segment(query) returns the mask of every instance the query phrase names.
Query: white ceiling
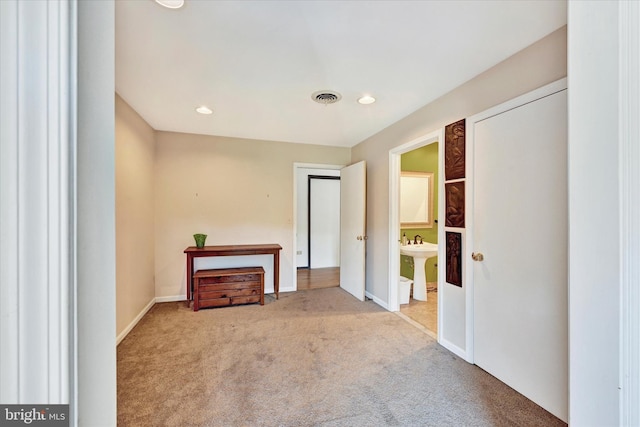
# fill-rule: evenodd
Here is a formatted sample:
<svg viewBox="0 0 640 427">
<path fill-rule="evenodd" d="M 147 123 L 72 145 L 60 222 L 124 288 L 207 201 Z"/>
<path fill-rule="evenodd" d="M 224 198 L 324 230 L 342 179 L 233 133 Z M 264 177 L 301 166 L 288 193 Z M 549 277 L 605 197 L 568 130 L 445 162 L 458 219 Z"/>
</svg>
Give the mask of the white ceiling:
<svg viewBox="0 0 640 427">
<path fill-rule="evenodd" d="M 116 5 L 116 92 L 155 129 L 161 130 L 256 139 L 351 147 L 566 24 L 566 1 L 223 1 L 187 0 L 184 8 L 172 10 L 161 7 L 152 0 L 117 0 Z M 311 101 L 312 92 L 331 89 L 342 94 L 342 101 L 326 106 Z M 359 105 L 356 99 L 364 94 L 374 95 L 378 101 L 371 105 Z M 208 116 L 197 114 L 194 108 L 203 104 L 213 109 L 215 113 Z"/>
</svg>

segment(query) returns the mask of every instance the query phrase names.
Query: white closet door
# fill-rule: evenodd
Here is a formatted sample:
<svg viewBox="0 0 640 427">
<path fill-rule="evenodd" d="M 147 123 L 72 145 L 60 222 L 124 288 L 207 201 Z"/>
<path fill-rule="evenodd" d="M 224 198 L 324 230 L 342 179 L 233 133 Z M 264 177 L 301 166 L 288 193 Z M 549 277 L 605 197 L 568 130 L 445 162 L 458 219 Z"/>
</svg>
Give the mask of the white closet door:
<svg viewBox="0 0 640 427">
<path fill-rule="evenodd" d="M 568 239 L 567 160 L 567 112 L 566 89 L 475 123 L 473 131 L 474 157 L 473 196 L 473 252 L 483 254 L 484 260 L 473 262 L 474 300 L 474 363 L 563 420 L 568 420 L 568 302 L 567 243 Z"/>
</svg>

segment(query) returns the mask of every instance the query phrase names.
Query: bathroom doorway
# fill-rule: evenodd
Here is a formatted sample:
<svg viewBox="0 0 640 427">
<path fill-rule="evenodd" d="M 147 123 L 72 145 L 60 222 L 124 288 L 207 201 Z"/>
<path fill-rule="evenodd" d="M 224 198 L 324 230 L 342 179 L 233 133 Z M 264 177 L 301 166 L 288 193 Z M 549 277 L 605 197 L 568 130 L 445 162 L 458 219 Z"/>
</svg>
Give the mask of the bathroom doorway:
<svg viewBox="0 0 640 427">
<path fill-rule="evenodd" d="M 401 159 L 401 180 L 400 191 L 401 199 L 400 214 L 401 240 L 409 246 L 418 247 L 425 243 L 438 244 L 437 186 L 431 185 L 427 188 L 427 195 L 422 186 L 410 186 L 411 181 L 420 179 L 421 174 L 425 174 L 430 183 L 438 179 L 439 143 L 436 141 L 402 154 Z M 401 249 L 400 274 L 405 284 L 400 290 L 400 312 L 425 327 L 437 336 L 437 256 L 424 259 L 403 254 Z M 405 211 L 410 209 L 413 213 L 417 207 L 428 210 L 428 222 L 422 223 L 418 221 L 405 222 Z M 422 269 L 424 274 L 420 276 L 417 269 Z M 413 280 L 412 284 L 408 286 L 409 281 L 404 279 Z M 410 287 L 412 292 L 406 294 Z M 407 202 L 412 202 L 410 207 Z"/>
<path fill-rule="evenodd" d="M 390 151 L 390 239 L 391 243 L 389 265 L 389 310 L 398 312 L 401 316 L 418 325 L 431 335 L 438 338 L 440 334 L 442 296 L 440 291 L 442 280 L 442 266 L 438 261 L 443 259 L 443 244 L 438 244 L 444 241 L 443 228 L 439 226 L 438 219 L 443 211 L 443 201 L 440 193 L 442 162 L 442 147 L 443 135 L 441 129 L 398 147 Z M 422 172 L 433 172 L 433 217 L 432 226 L 410 225 L 401 226 L 400 212 L 401 198 L 401 176 L 403 171 Z M 437 257 L 428 257 L 424 264 L 416 257 L 401 255 L 400 250 L 404 236 L 412 244 L 421 242 L 437 244 Z M 406 281 L 402 277 L 413 281 L 415 264 L 425 268 L 426 298 L 422 297 L 418 288 L 417 299 L 413 296 L 415 283 L 411 285 L 411 293 L 407 302 L 406 289 Z"/>
</svg>

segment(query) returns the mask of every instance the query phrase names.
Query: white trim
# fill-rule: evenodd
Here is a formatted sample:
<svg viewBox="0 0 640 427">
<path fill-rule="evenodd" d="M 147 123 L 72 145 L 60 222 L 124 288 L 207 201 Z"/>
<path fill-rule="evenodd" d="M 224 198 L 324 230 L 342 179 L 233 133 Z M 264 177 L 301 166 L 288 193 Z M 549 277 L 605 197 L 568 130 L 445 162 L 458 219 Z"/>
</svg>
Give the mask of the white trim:
<svg viewBox="0 0 640 427">
<path fill-rule="evenodd" d="M 71 292 L 73 231 L 70 227 L 72 207 L 68 197 L 71 186 L 72 125 L 74 101 L 69 72 L 75 58 L 71 42 L 75 28 L 72 19 L 75 5 L 63 1 L 52 3 L 5 1 L 0 3 L 2 35 L 0 39 L 0 61 L 3 65 L 0 83 L 0 128 L 2 143 L 0 149 L 0 254 L 0 301 L 0 361 L 0 403 L 40 402 L 54 404 L 68 403 L 70 398 L 70 360 L 73 356 L 71 326 Z"/>
<path fill-rule="evenodd" d="M 175 296 L 153 297 L 149 302 L 130 323 L 116 338 L 116 345 L 119 345 L 121 342 L 139 322 L 154 305 L 158 303 L 175 302 L 186 302 L 186 295 L 173 295 Z M 295 289 L 281 289 L 280 292 L 290 292 L 295 291 Z"/>
<path fill-rule="evenodd" d="M 399 200 L 400 164 L 401 155 L 408 152 L 439 141 L 443 141 L 443 131 L 441 129 L 429 133 L 394 148 L 389 151 L 389 242 L 390 246 L 389 255 L 389 292 L 388 296 L 389 306 L 389 311 L 399 311 L 398 292 L 398 280 L 400 276 L 400 255 L 398 242 L 400 242 Z M 440 178 L 438 185 L 440 189 L 442 180 L 442 174 L 439 174 Z M 438 214 L 440 218 L 441 210 Z"/>
<path fill-rule="evenodd" d="M 624 2 L 619 2 L 619 47 L 620 74 L 619 85 L 619 121 L 620 205 L 620 278 L 621 282 L 620 303 L 620 360 L 620 383 L 621 387 L 620 410 L 621 425 L 631 426 L 640 424 L 640 364 L 640 314 L 637 309 L 640 305 L 640 200 L 640 125 L 638 121 L 640 114 L 640 86 L 638 78 L 640 74 L 640 4 L 636 2 Z"/>
<path fill-rule="evenodd" d="M 388 229 L 389 235 L 389 265 L 388 270 L 389 274 L 388 279 L 388 305 L 387 309 L 393 312 L 398 312 L 400 309 L 398 294 L 398 283 L 400 276 L 400 254 L 398 245 L 395 243 L 400 242 L 399 195 L 399 187 L 401 168 L 401 154 L 404 152 L 394 152 L 394 150 L 390 150 L 389 155 L 389 225 Z"/>
<path fill-rule="evenodd" d="M 374 295 L 367 291 L 365 291 L 365 296 L 373 301 L 380 306 L 387 310 L 389 310 L 388 305 L 387 303 Z"/>
<path fill-rule="evenodd" d="M 157 303 L 171 302 L 184 301 L 186 302 L 186 296 L 187 295 L 183 294 L 181 295 L 167 296 L 159 297 L 155 297 L 154 302 Z"/>
<path fill-rule="evenodd" d="M 474 199 L 475 195 L 473 190 L 474 180 L 474 127 L 476 123 L 553 94 L 567 89 L 567 79 L 563 78 L 505 102 L 466 119 L 466 146 L 465 151 L 466 155 L 465 214 L 465 241 L 463 245 L 463 275 L 465 279 L 465 297 L 466 313 L 465 340 L 466 360 L 470 363 L 474 363 L 474 293 L 473 262 L 470 255 L 474 250 Z"/>
<path fill-rule="evenodd" d="M 448 350 L 455 354 L 461 358 L 466 361 L 470 361 L 468 359 L 468 353 L 463 349 L 450 342 L 445 339 L 441 339 L 438 343 Z"/>
<path fill-rule="evenodd" d="M 400 248 L 398 242 L 400 242 L 400 225 L 399 209 L 400 199 L 399 188 L 401 167 L 400 163 L 401 155 L 408 152 L 436 142 L 440 142 L 439 155 L 439 180 L 437 184 L 439 189 L 438 210 L 438 218 L 444 218 L 443 188 L 444 182 L 443 164 L 444 152 L 443 148 L 444 138 L 444 129 L 441 128 L 393 148 L 389 152 L 389 250 L 388 303 L 387 310 L 397 313 L 400 309 L 398 294 L 398 282 L 400 275 Z M 444 259 L 444 245 L 440 244 L 444 238 L 442 222 L 438 224 L 438 255 L 439 259 L 438 268 L 438 289 L 441 290 L 444 283 L 442 265 L 440 261 Z M 438 292 L 438 342 L 442 335 L 442 292 Z"/>
<path fill-rule="evenodd" d="M 0 325 L 0 378 L 0 403 L 18 403 L 20 383 L 18 372 L 20 358 L 18 325 L 19 315 L 17 306 L 18 300 L 18 259 L 17 255 L 18 237 L 18 172 L 17 168 L 18 150 L 18 93 L 17 84 L 19 80 L 17 71 L 18 47 L 17 39 L 18 15 L 18 2 L 2 1 L 0 5 L 0 26 L 2 33 L 0 40 L 0 62 L 2 66 L 0 77 L 0 157 L 0 232 L 2 237 L 0 241 L 0 315 L 2 321 Z"/>
<path fill-rule="evenodd" d="M 328 164 L 293 162 L 293 206 L 292 229 L 293 252 L 292 253 L 294 262 L 292 262 L 292 279 L 293 289 L 280 289 L 280 292 L 297 291 L 297 209 L 297 170 L 301 168 L 304 169 L 324 169 L 339 170 L 345 167 L 345 165 Z"/>
<path fill-rule="evenodd" d="M 567 89 L 567 78 L 563 78 L 556 81 L 517 97 L 467 118 L 466 122 L 467 128 L 470 123 L 476 123 L 489 118 L 537 100 Z"/>
<path fill-rule="evenodd" d="M 71 116 L 75 107 L 75 97 L 70 91 L 71 86 L 70 73 L 71 64 L 75 59 L 75 53 L 69 45 L 72 37 L 71 6 L 66 2 L 58 2 L 57 8 L 50 8 L 49 31 L 48 42 L 57 41 L 57 51 L 55 69 L 49 84 L 55 89 L 56 105 L 49 104 L 53 117 L 49 119 L 50 139 L 56 139 L 60 141 L 57 152 L 50 150 L 49 165 L 57 164 L 55 170 L 49 171 L 54 181 L 49 192 L 56 192 L 58 197 L 49 199 L 55 202 L 55 210 L 58 215 L 57 222 L 50 221 L 50 235 L 55 243 L 50 246 L 50 254 L 49 265 L 57 267 L 48 274 L 58 280 L 57 295 L 50 294 L 50 307 L 55 308 L 55 314 L 50 312 L 49 328 L 60 328 L 60 356 L 50 363 L 50 369 L 59 371 L 57 385 L 50 385 L 50 395 L 60 394 L 62 401 L 69 402 L 70 394 L 70 365 L 69 360 L 73 355 L 71 348 L 70 326 L 72 262 L 70 260 L 72 256 L 71 243 L 74 235 L 70 223 L 72 204 L 69 199 L 71 176 L 71 164 L 70 153 L 73 149 L 72 140 Z"/>
<path fill-rule="evenodd" d="M 443 291 L 446 285 L 446 245 L 445 208 L 446 208 L 444 187 L 445 185 L 445 170 L 444 166 L 445 144 L 445 130 L 443 128 L 439 130 L 439 155 L 438 166 L 439 170 L 438 191 L 438 244 L 439 248 L 438 253 L 438 287 L 437 334 L 437 338 L 440 343 L 445 342 L 444 337 L 445 328 L 444 315 L 446 309 Z"/>
<path fill-rule="evenodd" d="M 138 323 L 150 309 L 154 306 L 157 301 L 158 303 L 158 298 L 152 298 L 150 301 L 141 311 L 130 323 L 116 338 L 116 346 L 120 344 L 120 343 Z M 181 298 L 184 300 L 184 297 Z"/>
<path fill-rule="evenodd" d="M 462 253 L 462 269 L 465 298 L 465 360 L 470 363 L 474 363 L 474 293 L 473 266 L 470 262 L 470 248 L 474 247 L 473 221 L 474 195 L 473 189 L 475 169 L 474 168 L 475 149 L 474 138 L 474 127 L 476 115 L 469 118 L 467 118 L 465 124 L 465 136 L 466 140 L 465 153 L 466 182 L 465 183 L 465 224 L 466 228 L 463 232 Z"/>
<path fill-rule="evenodd" d="M 78 287 L 77 270 L 78 237 L 77 230 L 77 173 L 78 167 L 77 163 L 78 97 L 78 3 L 72 0 L 69 4 L 69 47 L 70 51 L 69 74 L 69 158 L 70 178 L 69 193 L 70 215 L 69 222 L 71 243 L 69 249 L 70 288 L 69 295 L 70 315 L 69 313 L 70 339 L 69 348 L 70 354 L 69 371 L 69 401 L 70 405 L 69 412 L 69 426 L 78 426 L 78 326 L 77 291 Z"/>
</svg>

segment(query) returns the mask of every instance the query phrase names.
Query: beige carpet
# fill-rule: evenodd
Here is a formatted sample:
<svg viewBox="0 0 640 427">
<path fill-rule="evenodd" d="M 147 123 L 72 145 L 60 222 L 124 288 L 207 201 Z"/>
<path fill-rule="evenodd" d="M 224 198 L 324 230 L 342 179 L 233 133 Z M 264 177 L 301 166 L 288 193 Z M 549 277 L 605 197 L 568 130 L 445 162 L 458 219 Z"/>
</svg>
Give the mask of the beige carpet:
<svg viewBox="0 0 640 427">
<path fill-rule="evenodd" d="M 482 370 L 463 361 L 437 344 L 434 340 L 394 314 L 386 311 L 372 302 L 359 302 L 338 287 L 282 294 L 279 301 L 267 296 L 264 306 L 255 305 L 191 311 L 182 303 L 156 304 L 118 347 L 118 426 L 555 426 L 563 423 Z"/>
</svg>

